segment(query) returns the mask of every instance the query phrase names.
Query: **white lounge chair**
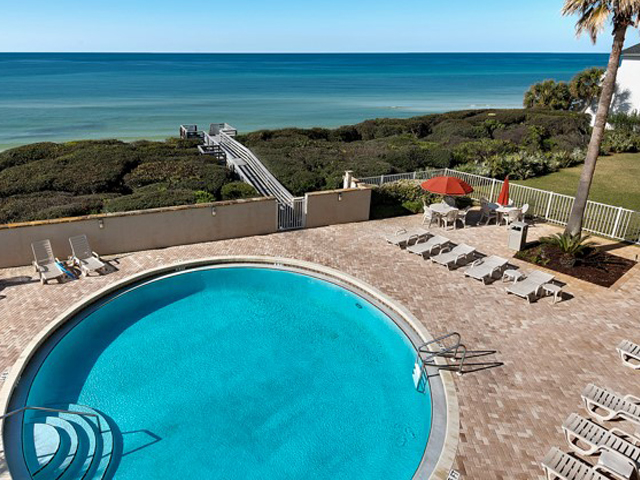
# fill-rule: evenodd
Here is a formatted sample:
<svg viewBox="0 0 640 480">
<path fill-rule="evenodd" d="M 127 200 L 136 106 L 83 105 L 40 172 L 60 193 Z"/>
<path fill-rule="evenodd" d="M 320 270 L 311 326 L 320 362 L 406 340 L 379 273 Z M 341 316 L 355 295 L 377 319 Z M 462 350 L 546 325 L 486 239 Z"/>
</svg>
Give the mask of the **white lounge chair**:
<svg viewBox="0 0 640 480">
<path fill-rule="evenodd" d="M 628 366 L 636 370 L 640 370 L 640 346 L 634 343 L 627 340 L 623 340 L 616 348 L 619 354 L 624 365 Z"/>
<path fill-rule="evenodd" d="M 90 272 L 99 272 L 105 269 L 106 265 L 100 258 L 98 254 L 91 250 L 86 234 L 69 238 L 69 242 L 72 250 L 71 260 L 74 265 L 78 267 L 83 275 L 89 275 Z"/>
<path fill-rule="evenodd" d="M 396 231 L 394 235 L 386 238 L 387 242 L 401 248 L 404 248 L 408 246 L 425 240 L 432 235 L 429 231 L 422 228 L 418 228 L 411 230 L 401 229 Z"/>
<path fill-rule="evenodd" d="M 610 480 L 609 478 L 600 473 L 592 466 L 566 453 L 555 447 L 552 447 L 541 463 L 548 480 Z"/>
<path fill-rule="evenodd" d="M 475 253 L 476 249 L 465 244 L 461 244 L 451 248 L 448 246 L 443 247 L 437 255 L 431 257 L 432 261 L 441 265 L 445 265 L 450 269 L 454 266 L 460 264 L 464 265 L 472 259 Z"/>
<path fill-rule="evenodd" d="M 470 268 L 465 271 L 465 275 L 475 279 L 483 281 L 486 284 L 491 278 L 495 278 L 496 274 L 500 277 L 504 268 L 508 265 L 508 260 L 502 258 L 497 256 L 490 256 L 475 261 L 471 264 Z"/>
<path fill-rule="evenodd" d="M 526 299 L 530 302 L 535 298 L 539 297 L 543 291 L 543 285 L 553 282 L 554 276 L 550 274 L 536 270 L 526 275 L 524 279 L 513 284 L 506 289 L 507 292 Z"/>
<path fill-rule="evenodd" d="M 611 420 L 617 418 L 625 419 L 637 425 L 640 425 L 640 398 L 632 395 L 622 396 L 609 390 L 597 386 L 592 383 L 586 386 L 581 395 L 586 408 L 590 415 L 600 422 Z"/>
<path fill-rule="evenodd" d="M 417 244 L 407 247 L 407 251 L 425 257 L 430 256 L 439 250 L 450 242 L 448 238 L 438 235 L 434 235 L 433 237 L 429 238 L 426 242 Z"/>
<path fill-rule="evenodd" d="M 640 447 L 616 435 L 611 431 L 573 412 L 565 421 L 562 426 L 563 431 L 567 440 L 571 447 L 576 453 L 587 456 L 601 453 L 608 450 L 617 452 L 630 460 L 635 464 L 640 463 Z"/>
<path fill-rule="evenodd" d="M 46 284 L 50 280 L 56 279 L 58 282 L 67 275 L 60 266 L 59 260 L 54 256 L 50 241 L 47 239 L 41 241 L 35 242 L 31 244 L 34 259 L 33 264 L 42 284 Z"/>
</svg>

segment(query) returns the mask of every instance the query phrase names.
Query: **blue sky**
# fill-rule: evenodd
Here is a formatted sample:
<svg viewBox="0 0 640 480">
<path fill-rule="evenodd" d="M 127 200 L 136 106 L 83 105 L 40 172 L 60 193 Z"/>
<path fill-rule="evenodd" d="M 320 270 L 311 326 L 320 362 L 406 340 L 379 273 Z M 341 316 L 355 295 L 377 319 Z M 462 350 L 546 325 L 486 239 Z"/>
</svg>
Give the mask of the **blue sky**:
<svg viewBox="0 0 640 480">
<path fill-rule="evenodd" d="M 605 52 L 610 45 L 610 34 L 604 33 L 595 47 L 586 37 L 576 40 L 573 29 L 574 19 L 560 16 L 561 0 L 465 0 L 442 2 L 430 0 L 324 0 L 320 2 L 276 0 L 215 1 L 188 2 L 177 0 L 55 0 L 17 1 L 3 2 L 0 51 L 11 52 L 41 51 L 234 52 L 374 52 L 397 51 L 450 52 L 454 51 Z M 640 41 L 637 31 L 629 30 L 627 43 L 631 45 Z"/>
</svg>

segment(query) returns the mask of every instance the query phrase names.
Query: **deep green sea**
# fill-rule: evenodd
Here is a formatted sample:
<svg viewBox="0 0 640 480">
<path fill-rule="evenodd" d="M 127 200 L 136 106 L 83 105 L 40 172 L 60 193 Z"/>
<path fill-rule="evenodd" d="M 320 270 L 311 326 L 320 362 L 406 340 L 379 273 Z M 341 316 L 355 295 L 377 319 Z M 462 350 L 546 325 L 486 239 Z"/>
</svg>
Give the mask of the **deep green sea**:
<svg viewBox="0 0 640 480">
<path fill-rule="evenodd" d="M 519 108 L 525 90 L 533 83 L 545 79 L 567 80 L 585 67 L 606 65 L 607 57 L 601 54 L 466 54 L 84 54 L 36 54 L 0 53 L 0 150 L 32 142 L 95 138 L 163 138 L 176 135 L 181 123 L 196 123 L 201 126 L 226 121 L 244 132 L 263 128 L 324 126 L 332 127 L 378 117 L 404 117 L 461 109 L 492 107 Z"/>
</svg>

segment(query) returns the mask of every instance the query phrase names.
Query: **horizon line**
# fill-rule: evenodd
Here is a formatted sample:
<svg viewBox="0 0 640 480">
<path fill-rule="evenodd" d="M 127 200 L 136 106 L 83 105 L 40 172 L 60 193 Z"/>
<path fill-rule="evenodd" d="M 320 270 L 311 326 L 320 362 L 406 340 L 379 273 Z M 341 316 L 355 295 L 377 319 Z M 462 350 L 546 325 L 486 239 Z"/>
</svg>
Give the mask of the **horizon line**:
<svg viewBox="0 0 640 480">
<path fill-rule="evenodd" d="M 608 55 L 609 51 L 597 52 L 549 51 L 325 51 L 318 52 L 288 51 L 241 51 L 235 52 L 231 51 L 217 52 L 177 51 L 0 51 L 0 54 L 140 54 L 159 55 L 174 54 L 197 55 L 334 55 L 347 54 L 351 55 L 356 54 L 368 55 L 385 54 L 577 54 Z"/>
</svg>

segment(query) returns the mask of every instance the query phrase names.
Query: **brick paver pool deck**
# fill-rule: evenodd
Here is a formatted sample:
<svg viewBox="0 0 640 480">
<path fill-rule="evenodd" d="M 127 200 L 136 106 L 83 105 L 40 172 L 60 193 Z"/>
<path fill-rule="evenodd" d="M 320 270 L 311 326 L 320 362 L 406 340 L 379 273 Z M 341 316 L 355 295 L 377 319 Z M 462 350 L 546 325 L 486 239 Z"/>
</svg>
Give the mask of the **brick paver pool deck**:
<svg viewBox="0 0 640 480">
<path fill-rule="evenodd" d="M 60 284 L 39 285 L 30 267 L 0 270 L 0 371 L 9 370 L 22 350 L 43 327 L 72 304 L 103 287 L 143 270 L 180 261 L 219 255 L 262 255 L 287 257 L 309 261 L 341 270 L 377 288 L 409 309 L 433 335 L 453 331 L 460 332 L 466 345 L 473 350 L 496 350 L 494 355 L 472 361 L 500 361 L 503 366 L 467 374 L 456 378 L 461 424 L 456 469 L 467 479 L 527 479 L 543 478 L 539 462 L 551 445 L 567 449 L 560 426 L 570 412 L 586 413 L 580 403 L 580 392 L 587 383 L 592 382 L 625 393 L 640 395 L 640 374 L 622 366 L 614 348 L 624 337 L 640 343 L 640 267 L 636 266 L 611 289 L 599 287 L 560 275 L 572 297 L 555 305 L 549 297 L 529 305 L 525 300 L 505 294 L 505 285 L 499 282 L 489 285 L 464 277 L 462 271 L 451 271 L 387 244 L 382 238 L 400 228 L 420 225 L 420 217 L 413 216 L 145 251 L 111 257 L 117 271 L 100 277 L 92 277 Z M 445 232 L 454 241 L 473 245 L 482 253 L 511 257 L 506 247 L 507 233 L 505 227 L 483 226 Z M 613 253 L 633 258 L 640 252 L 638 247 L 612 245 Z M 530 238 L 557 231 L 554 226 L 538 225 L 530 230 Z M 529 271 L 530 266 L 514 259 L 513 264 Z M 632 429 L 622 421 L 620 427 Z"/>
</svg>

